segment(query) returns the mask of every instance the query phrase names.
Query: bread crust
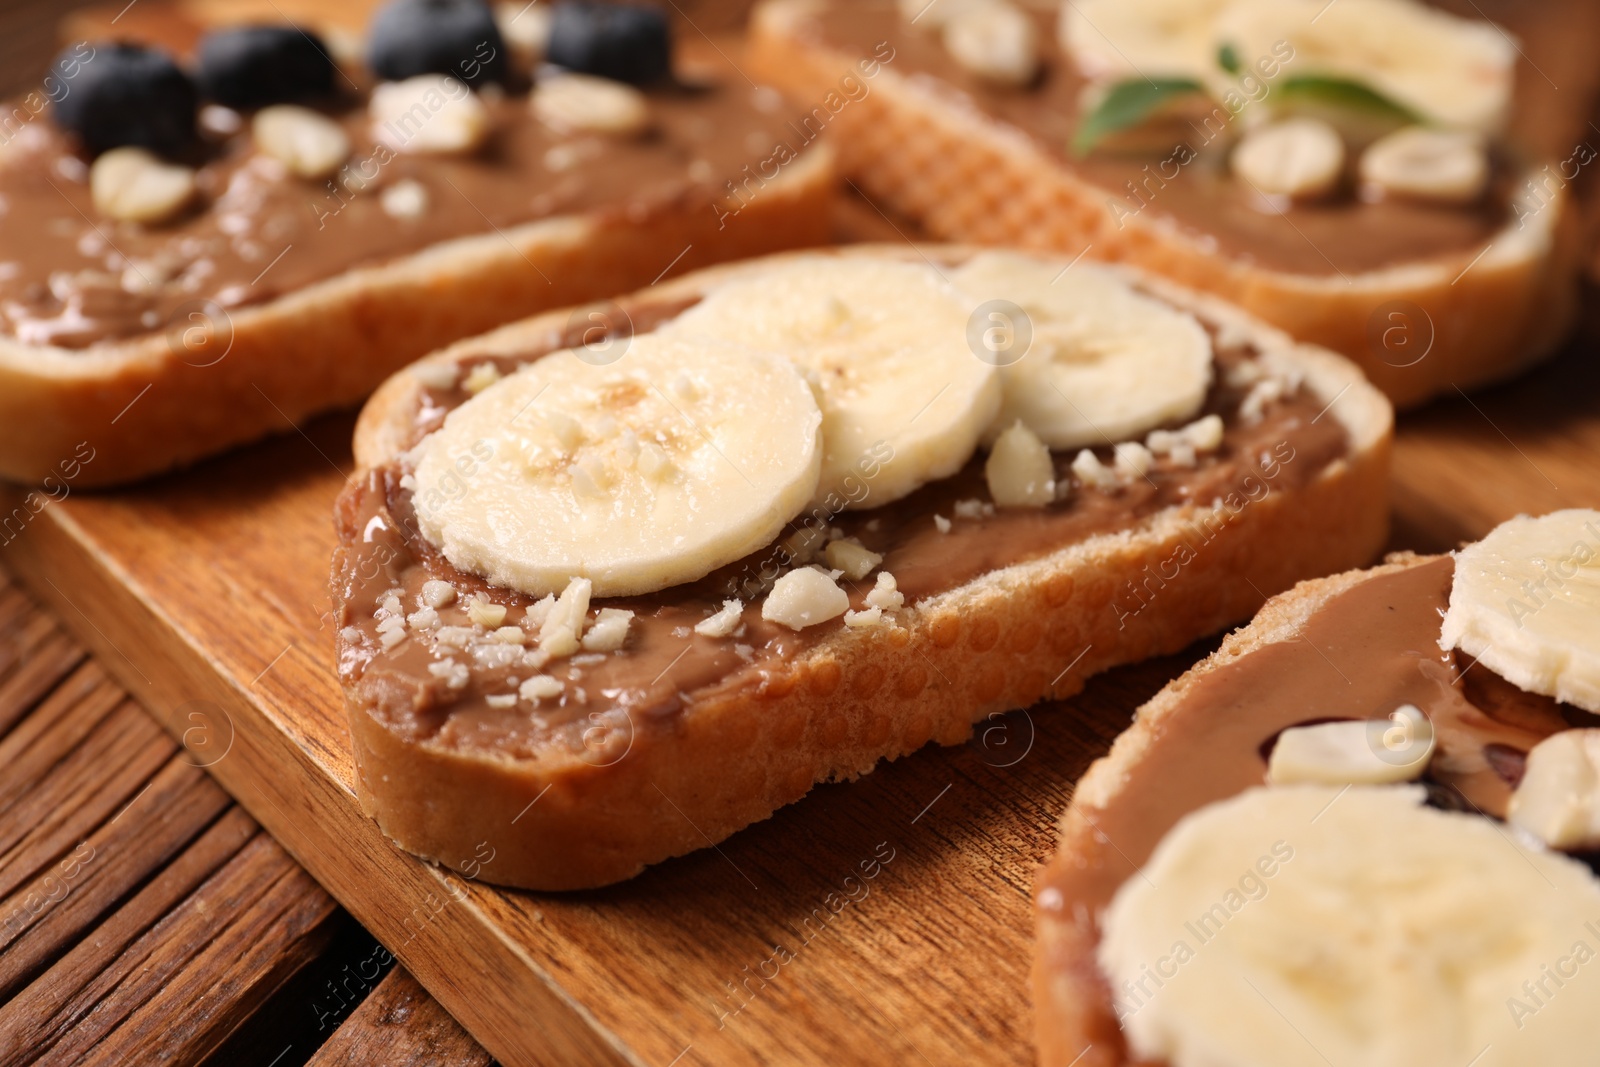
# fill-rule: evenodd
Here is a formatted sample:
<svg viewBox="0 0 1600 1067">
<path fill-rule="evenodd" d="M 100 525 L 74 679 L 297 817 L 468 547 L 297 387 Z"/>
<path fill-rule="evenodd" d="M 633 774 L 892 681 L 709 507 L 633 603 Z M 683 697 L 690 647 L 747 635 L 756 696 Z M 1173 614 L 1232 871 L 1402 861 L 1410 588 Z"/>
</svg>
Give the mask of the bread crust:
<svg viewBox="0 0 1600 1067">
<path fill-rule="evenodd" d="M 1348 361 L 1290 339 L 1211 297 L 1189 293 L 1163 281 L 1136 276 L 1162 297 L 1254 340 L 1269 361 L 1297 369 L 1347 431 L 1351 449 L 1302 489 L 1273 492 L 1245 510 L 1146 610 L 1120 621 L 1108 606 L 1120 583 L 1170 555 L 1207 508 L 1171 507 L 1126 530 L 1063 546 L 1046 557 L 1004 568 L 900 611 L 897 628 L 838 629 L 802 658 L 763 673 L 758 684 L 692 692 L 673 735 L 635 744 L 622 760 L 600 769 L 564 749 L 521 762 L 468 753 L 397 737 L 347 687 L 361 803 L 390 837 L 409 851 L 454 866 L 485 840 L 497 850 L 490 881 L 541 889 L 587 888 L 629 878 L 648 864 L 707 846 L 801 798 L 816 782 L 854 778 L 928 743 L 960 744 L 988 714 L 1076 694 L 1089 675 L 1122 663 L 1171 652 L 1252 612 L 1262 601 L 1255 589 L 1284 589 L 1300 578 L 1366 562 L 1386 539 L 1391 408 Z M 512 351 L 564 327 L 567 315 L 554 312 L 454 346 L 393 377 L 370 399 L 356 427 L 355 452 L 364 469 L 392 462 L 407 443 L 420 377 L 432 366 Z M 648 299 L 677 303 L 745 269 L 731 264 L 652 289 Z M 960 260 L 972 249 L 898 246 L 833 249 L 829 254 Z M 335 583 L 345 563 L 342 546 L 334 561 Z"/>
<path fill-rule="evenodd" d="M 193 356 L 165 333 L 79 351 L 0 340 L 0 478 L 37 483 L 48 477 L 86 441 L 94 450 L 93 462 L 79 466 L 73 484 L 91 486 L 121 483 L 189 463 L 228 447 L 292 428 L 310 415 L 356 404 L 398 368 L 439 347 L 513 319 L 643 286 L 670 268 L 678 272 L 730 259 L 824 243 L 831 237 L 834 179 L 832 155 L 825 147 L 813 146 L 753 197 L 739 203 L 667 204 L 643 219 L 600 211 L 556 217 L 494 232 L 451 240 L 386 263 L 358 268 L 262 304 L 230 312 L 231 343 L 220 358 L 209 349 Z"/>
<path fill-rule="evenodd" d="M 1300 582 L 1290 590 L 1270 599 L 1249 624 L 1228 635 L 1216 652 L 1167 685 L 1136 712 L 1133 724 L 1117 738 L 1108 754 L 1094 762 L 1077 785 L 1070 804 L 1059 825 L 1058 851 L 1037 878 L 1036 893 L 1046 887 L 1051 868 L 1071 869 L 1089 864 L 1091 852 L 1098 848 L 1094 829 L 1101 813 L 1119 802 L 1133 771 L 1183 704 L 1189 689 L 1203 677 L 1264 646 L 1293 640 L 1307 620 L 1331 599 L 1372 578 L 1431 563 L 1441 557 L 1396 552 L 1382 565 Z M 1036 1038 L 1040 1067 L 1127 1067 L 1131 1065 L 1097 961 L 1097 941 L 1089 926 L 1071 921 L 1060 913 L 1036 906 L 1036 946 L 1032 977 Z"/>
<path fill-rule="evenodd" d="M 1442 391 L 1479 386 L 1511 377 L 1554 352 L 1576 322 L 1584 242 L 1576 211 L 1566 190 L 1555 193 L 1544 208 L 1501 230 L 1485 248 L 1354 275 L 1313 276 L 1263 268 L 1207 249 L 1202 241 L 1143 213 L 1114 222 L 1105 208 L 1107 191 L 1077 177 L 1027 135 L 980 112 L 928 80 L 908 78 L 885 65 L 874 78 L 873 91 L 832 117 L 829 128 L 843 171 L 885 207 L 916 220 L 939 239 L 1052 250 L 1074 255 L 1092 246 L 1093 257 L 1132 263 L 1197 289 L 1219 293 L 1249 312 L 1306 342 L 1329 348 L 1356 362 L 1398 408 L 1413 406 Z M 802 101 L 819 100 L 859 57 L 828 49 L 801 29 L 818 0 L 765 0 L 752 17 L 749 59 L 758 75 Z M 1371 337 L 1377 309 L 1396 300 L 1427 310 L 1433 345 L 1421 359 L 1399 367 Z"/>
</svg>

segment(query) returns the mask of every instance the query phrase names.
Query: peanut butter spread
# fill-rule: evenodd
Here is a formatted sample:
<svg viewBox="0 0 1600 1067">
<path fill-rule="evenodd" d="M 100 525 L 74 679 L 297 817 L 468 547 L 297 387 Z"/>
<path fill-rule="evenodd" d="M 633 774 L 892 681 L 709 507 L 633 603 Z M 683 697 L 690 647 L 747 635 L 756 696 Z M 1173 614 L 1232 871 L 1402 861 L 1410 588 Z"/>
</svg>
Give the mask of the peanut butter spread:
<svg viewBox="0 0 1600 1067">
<path fill-rule="evenodd" d="M 956 474 L 879 508 L 802 516 L 769 548 L 692 583 L 645 596 L 596 600 L 590 609 L 617 608 L 635 612 L 623 649 L 529 666 L 532 649 L 494 642 L 491 628 L 471 622 L 474 596 L 506 609 L 503 623 L 517 624 L 532 601 L 456 569 L 416 531 L 409 479 L 398 463 L 379 468 L 345 490 L 335 516 L 340 540 L 331 582 L 339 631 L 339 670 L 352 699 L 401 738 L 520 758 L 554 742 L 582 756 L 638 741 L 638 734 L 673 730 L 686 703 L 712 695 L 758 691 L 785 671 L 775 670 L 845 625 L 838 619 L 796 631 L 762 619 L 761 601 L 778 574 L 807 561 L 784 551 L 812 531 L 852 537 L 884 559 L 877 570 L 893 574 L 908 607 L 1003 567 L 1031 560 L 1095 535 L 1131 531 L 1165 507 L 1197 505 L 1192 552 L 1199 555 L 1233 516 L 1265 496 L 1308 484 L 1350 451 L 1347 434 L 1335 417 L 1322 418 L 1324 403 L 1295 383 L 1258 413 L 1247 409 L 1261 370 L 1253 350 L 1215 338 L 1218 373 L 1203 410 L 1220 416 L 1226 425 L 1221 446 L 1190 464 L 1159 457 L 1146 474 L 1106 488 L 1073 483 L 1069 455 L 1055 455 L 1057 477 L 1074 488 L 1043 508 L 999 508 L 989 502 L 981 454 Z M 478 363 L 467 364 L 454 384 L 425 390 L 415 414 L 412 445 L 468 397 L 463 387 Z M 399 626 L 394 617 L 418 610 L 429 582 L 449 583 L 449 604 L 422 618 L 431 631 Z M 693 630 L 730 599 L 740 600 L 743 611 L 732 634 L 716 638 Z M 544 347 L 489 359 L 502 371 L 578 341 L 554 331 Z M 625 304 L 638 331 L 650 330 L 683 308 Z M 559 698 L 519 701 L 518 686 L 537 673 L 559 681 Z M 857 611 L 869 603 L 875 575 L 842 583 Z M 1103 609 L 1121 614 L 1142 610 L 1138 592 L 1124 590 Z M 868 462 L 860 473 L 869 497 L 873 472 Z"/>
<path fill-rule="evenodd" d="M 1242 132 L 1243 120 L 1218 107 L 1153 133 L 1145 150 L 1105 149 L 1079 157 L 1071 149 L 1087 85 L 1058 45 L 1054 5 L 1036 11 L 1043 69 L 1037 83 L 1021 88 L 996 87 L 963 70 L 949 55 L 939 33 L 908 25 L 894 3 L 849 3 L 823 4 L 801 30 L 823 47 L 852 56 L 867 56 L 885 40 L 894 50 L 888 69 L 958 109 L 978 113 L 1019 132 L 1074 175 L 1104 190 L 1105 224 L 1117 229 L 1136 216 L 1168 223 L 1229 259 L 1270 269 L 1315 276 L 1347 276 L 1446 255 L 1476 255 L 1504 227 L 1521 217 L 1512 199 L 1520 195 L 1507 158 L 1496 159 L 1489 193 L 1470 205 L 1433 204 L 1399 198 L 1368 202 L 1352 197 L 1325 202 L 1268 203 L 1229 173 L 1227 148 Z M 1550 117 L 1519 115 L 1514 124 L 1519 131 Z M 1295 72 L 1293 59 L 1275 68 L 1283 78 Z"/>
<path fill-rule="evenodd" d="M 1521 779 L 1526 752 L 1544 738 L 1568 728 L 1600 726 L 1600 717 L 1521 690 L 1461 654 L 1441 651 L 1437 642 L 1454 572 L 1453 560 L 1443 557 L 1361 582 L 1320 606 L 1293 639 L 1261 647 L 1194 679 L 1157 727 L 1155 737 L 1121 783 L 1118 804 L 1090 812 L 1096 833 L 1093 852 L 1049 865 L 1040 883 L 1040 906 L 1058 920 L 1079 924 L 1092 939 L 1101 912 L 1183 815 L 1265 783 L 1271 744 L 1288 727 L 1329 720 L 1382 719 L 1403 703 L 1414 704 L 1432 720 L 1438 744 L 1425 777 L 1432 804 L 1503 819 L 1511 791 Z M 1108 1003 L 1106 1041 L 1116 1041 Z"/>
<path fill-rule="evenodd" d="M 349 162 L 325 182 L 298 178 L 255 148 L 248 116 L 211 108 L 201 116 L 205 140 L 196 164 L 200 198 L 181 218 L 160 227 L 116 222 L 97 215 L 88 186 L 88 163 L 42 114 L 14 131 L 8 124 L 0 151 L 0 334 L 27 344 L 82 348 L 186 325 L 188 312 L 209 301 L 225 309 L 258 304 L 363 266 L 379 265 L 455 238 L 499 232 L 545 218 L 591 213 L 620 221 L 640 221 L 664 210 L 723 211 L 718 201 L 747 188 L 750 167 L 803 149 L 787 125 L 790 110 L 772 90 L 754 88 L 713 48 L 689 49 L 680 69 L 693 71 L 695 85 L 650 90 L 651 130 L 638 138 L 555 132 L 532 115 L 526 93 L 484 95 L 494 130 L 485 149 L 466 157 L 405 154 L 375 140 L 364 87 L 345 79 L 346 100 L 331 112 L 353 142 Z"/>
</svg>

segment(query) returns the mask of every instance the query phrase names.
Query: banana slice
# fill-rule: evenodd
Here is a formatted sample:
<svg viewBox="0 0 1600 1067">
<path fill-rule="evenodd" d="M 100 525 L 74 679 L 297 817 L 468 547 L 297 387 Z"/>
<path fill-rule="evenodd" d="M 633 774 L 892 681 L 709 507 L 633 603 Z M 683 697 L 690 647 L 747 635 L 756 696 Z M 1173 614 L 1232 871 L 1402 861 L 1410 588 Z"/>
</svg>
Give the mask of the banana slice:
<svg viewBox="0 0 1600 1067">
<path fill-rule="evenodd" d="M 989 434 L 990 441 L 1019 420 L 1053 450 L 1128 441 L 1157 426 L 1194 417 L 1203 403 L 1212 378 L 1212 353 L 1209 335 L 1191 315 L 1135 291 L 1117 273 L 1082 262 L 1063 273 L 1058 265 L 1015 253 L 991 252 L 978 254 L 953 275 L 954 282 L 975 300 L 1002 298 L 1019 305 L 1031 320 L 1032 344 L 1019 360 L 1001 368 L 1003 403 Z"/>
<path fill-rule="evenodd" d="M 670 339 L 648 333 L 635 337 L 621 361 L 595 367 L 571 351 L 555 353 L 495 383 L 449 414 L 442 428 L 418 445 L 413 496 L 420 530 L 456 566 L 535 597 L 562 592 L 573 578 L 588 578 L 595 597 L 639 594 L 694 580 L 771 542 L 814 494 L 819 474 L 821 413 L 804 378 L 785 360 L 723 342 Z"/>
<path fill-rule="evenodd" d="M 1477 658 L 1481 664 L 1526 691 L 1546 695 L 1594 712 L 1600 712 L 1600 510 L 1569 509 L 1534 518 L 1521 516 L 1501 524 L 1482 540 L 1455 553 L 1455 575 L 1439 644 L 1444 649 L 1459 649 Z"/>
<path fill-rule="evenodd" d="M 824 452 L 817 501 L 852 509 L 873 507 L 901 498 L 923 484 L 953 474 L 965 464 L 999 407 L 1000 385 L 993 366 L 976 358 L 965 343 L 969 307 L 930 268 L 917 264 L 814 255 L 728 283 L 662 329 L 673 336 L 723 338 L 790 357 L 813 378 L 822 406 Z"/>
<path fill-rule="evenodd" d="M 1219 13 L 1212 30 L 1212 55 L 1227 44 L 1247 69 L 1285 42 L 1293 48 L 1293 58 L 1286 66 L 1287 76 L 1331 76 L 1357 82 L 1437 124 L 1489 133 L 1503 126 L 1510 104 L 1518 46 L 1501 28 L 1485 20 L 1458 17 L 1410 0 L 1251 0 L 1234 0 Z M 1210 70 L 1221 70 L 1212 58 Z"/>
<path fill-rule="evenodd" d="M 1234 172 L 1262 194 L 1307 200 L 1323 197 L 1333 190 L 1342 175 L 1345 154 L 1343 141 L 1335 128 L 1321 119 L 1298 117 L 1270 123 L 1251 130 L 1233 150 L 1231 164 Z"/>
<path fill-rule="evenodd" d="M 1489 163 L 1487 149 L 1481 136 L 1468 131 L 1439 130 L 1420 127 L 1407 127 L 1381 138 L 1368 147 L 1361 157 L 1359 169 L 1363 184 L 1382 193 L 1454 204 L 1470 203 L 1481 196 L 1489 180 Z"/>
<path fill-rule="evenodd" d="M 1134 1060 L 1188 1067 L 1219 1065 L 1358 1064 L 1382 1067 L 1441 1065 L 1574 1067 L 1593 1062 L 1594 977 L 1579 967 L 1593 959 L 1600 912 L 1600 884 L 1579 862 L 1520 845 L 1486 817 L 1426 809 L 1420 787 L 1302 787 L 1257 788 L 1189 815 L 1165 837 L 1140 875 L 1128 879 L 1104 916 L 1100 956 Z"/>
<path fill-rule="evenodd" d="M 1090 80 L 1152 79 L 1160 77 L 1198 77 L 1216 65 L 1212 25 L 1231 0 L 1072 0 L 1061 5 L 1058 32 L 1061 45 L 1079 71 Z"/>
<path fill-rule="evenodd" d="M 992 1 L 951 18 L 943 28 L 943 40 L 946 50 L 959 65 L 979 78 L 999 85 L 1020 87 L 1034 81 L 1040 66 L 1040 52 L 1037 32 L 1033 17 L 1004 0 Z"/>
</svg>

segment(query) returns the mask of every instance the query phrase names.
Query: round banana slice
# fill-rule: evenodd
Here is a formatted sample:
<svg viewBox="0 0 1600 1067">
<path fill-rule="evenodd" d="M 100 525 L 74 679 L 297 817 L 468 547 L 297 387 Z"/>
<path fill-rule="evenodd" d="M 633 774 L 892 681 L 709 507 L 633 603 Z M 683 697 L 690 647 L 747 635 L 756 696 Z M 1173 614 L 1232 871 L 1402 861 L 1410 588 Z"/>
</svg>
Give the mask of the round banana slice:
<svg viewBox="0 0 1600 1067">
<path fill-rule="evenodd" d="M 1284 76 L 1325 76 L 1354 81 L 1435 123 L 1488 133 L 1503 125 L 1510 104 L 1517 49 L 1513 39 L 1493 23 L 1480 19 L 1462 18 L 1410 0 L 1302 0 L 1234 0 L 1222 9 L 1212 30 L 1212 53 L 1226 44 L 1247 70 L 1287 42 L 1294 50 Z M 1214 60 L 1210 69 L 1221 72 Z"/>
<path fill-rule="evenodd" d="M 1308 200 L 1323 197 L 1333 190 L 1342 175 L 1345 155 L 1343 142 L 1337 130 L 1327 122 L 1310 117 L 1297 117 L 1269 123 L 1251 130 L 1234 149 L 1231 158 L 1232 171 L 1263 195 Z"/>
<path fill-rule="evenodd" d="M 1467 131 L 1440 130 L 1421 127 L 1407 127 L 1386 136 L 1371 144 L 1361 156 L 1359 168 L 1363 184 L 1382 193 L 1455 204 L 1469 203 L 1481 197 L 1489 178 L 1488 152 L 1481 135 Z"/>
<path fill-rule="evenodd" d="M 413 498 L 420 530 L 457 567 L 533 596 L 560 593 L 572 578 L 588 578 L 595 597 L 641 594 L 688 582 L 769 544 L 814 495 L 821 465 L 820 412 L 805 379 L 785 360 L 724 342 L 676 340 L 645 333 L 634 338 L 622 359 L 596 367 L 571 350 L 552 354 L 491 385 L 457 409 L 417 449 Z"/>
<path fill-rule="evenodd" d="M 1584 966 L 1594 958 L 1595 916 L 1600 913 L 1600 882 L 1576 861 L 1523 845 L 1486 817 L 1425 808 L 1422 788 L 1406 786 L 1298 786 L 1254 789 L 1188 815 L 1167 834 L 1141 872 L 1124 883 L 1104 916 L 1100 957 L 1134 1060 L 1182 1066 L 1295 1064 L 1440 1065 L 1576 1067 L 1593 1062 L 1594 979 Z"/>
<path fill-rule="evenodd" d="M 1092 80 L 1170 77 L 1197 77 L 1217 64 L 1212 25 L 1230 0 L 1074 0 L 1061 4 L 1058 30 L 1061 46 L 1084 76 Z"/>
<path fill-rule="evenodd" d="M 954 474 L 967 462 L 1000 405 L 1000 384 L 993 366 L 977 358 L 965 343 L 969 307 L 929 266 L 864 258 L 807 256 L 726 284 L 662 329 L 674 336 L 723 338 L 788 356 L 812 378 L 822 406 L 824 453 L 816 500 L 836 510 L 874 507 L 903 497 L 925 483 Z"/>
<path fill-rule="evenodd" d="M 1521 516 L 1501 524 L 1480 541 L 1455 553 L 1455 574 L 1439 643 L 1443 649 L 1459 649 L 1477 658 L 1482 665 L 1526 691 L 1546 695 L 1593 712 L 1600 712 L 1600 510 L 1569 509 L 1534 518 Z"/>
<path fill-rule="evenodd" d="M 1000 368 L 1004 400 L 988 435 L 991 440 L 1019 420 L 1054 450 L 1124 442 L 1166 423 L 1191 419 L 1201 408 L 1212 379 L 1212 350 L 1209 335 L 1191 315 L 1134 290 L 1115 272 L 1082 262 L 1063 272 L 1057 264 L 1010 252 L 985 252 L 973 257 L 952 279 L 975 300 L 1002 298 L 1020 306 L 1031 324 L 1032 342 L 1020 359 Z"/>
</svg>

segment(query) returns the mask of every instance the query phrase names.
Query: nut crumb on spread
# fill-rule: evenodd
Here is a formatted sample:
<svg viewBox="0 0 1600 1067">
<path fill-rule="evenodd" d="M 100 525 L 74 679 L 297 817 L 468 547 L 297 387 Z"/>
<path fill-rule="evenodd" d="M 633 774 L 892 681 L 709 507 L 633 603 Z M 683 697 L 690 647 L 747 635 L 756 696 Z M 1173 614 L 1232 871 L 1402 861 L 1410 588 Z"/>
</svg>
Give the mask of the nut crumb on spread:
<svg viewBox="0 0 1600 1067">
<path fill-rule="evenodd" d="M 621 609 L 605 608 L 600 610 L 594 622 L 590 624 L 581 641 L 582 647 L 591 652 L 611 652 L 620 649 L 625 642 L 635 612 Z"/>
<path fill-rule="evenodd" d="M 485 702 L 488 706 L 501 709 L 508 708 L 515 706 L 519 698 L 516 693 L 509 694 L 492 694 L 485 697 Z"/>
<path fill-rule="evenodd" d="M 425 387 L 442 391 L 455 388 L 459 373 L 458 366 L 452 362 L 423 362 L 413 365 L 410 369 L 411 377 Z M 440 585 L 449 585 L 441 581 Z"/>
<path fill-rule="evenodd" d="M 456 598 L 456 590 L 449 582 L 440 580 L 428 580 L 422 584 L 419 596 L 420 606 L 425 606 L 437 609 L 451 604 Z"/>
<path fill-rule="evenodd" d="M 854 610 L 845 612 L 844 623 L 848 628 L 870 628 L 881 624 L 883 617 L 883 609 L 876 607 L 870 607 L 859 611 Z"/>
<path fill-rule="evenodd" d="M 553 658 L 568 657 L 579 650 L 592 590 L 592 582 L 585 578 L 573 578 L 550 608 L 540 628 L 539 647 Z"/>
<path fill-rule="evenodd" d="M 1054 462 L 1046 445 L 1019 419 L 997 437 L 985 466 L 985 479 L 995 504 L 1004 507 L 1042 507 L 1054 501 L 1056 489 Z M 963 502 L 957 502 L 956 513 L 961 516 Z M 977 517 L 983 515 L 980 507 Z"/>
<path fill-rule="evenodd" d="M 520 646 L 526 644 L 528 636 L 525 630 L 518 626 L 508 625 L 495 628 L 491 635 L 494 640 L 502 643 Z"/>
<path fill-rule="evenodd" d="M 436 628 L 440 623 L 440 618 L 436 610 L 431 607 L 423 607 L 405 617 L 407 622 L 413 629 L 426 630 Z"/>
<path fill-rule="evenodd" d="M 522 682 L 517 691 L 521 699 L 536 703 L 542 700 L 560 695 L 564 690 L 564 685 L 560 680 L 548 675 L 536 675 Z"/>
<path fill-rule="evenodd" d="M 379 203 L 385 214 L 398 219 L 415 219 L 421 217 L 427 210 L 429 199 L 428 189 L 415 179 L 403 179 L 384 188 L 379 195 Z M 448 388 L 454 384 L 453 375 L 452 380 L 441 388 Z"/>
<path fill-rule="evenodd" d="M 721 609 L 694 626 L 694 632 L 706 637 L 726 637 L 732 635 L 742 622 L 743 604 L 740 599 L 728 599 L 723 601 Z"/>
<path fill-rule="evenodd" d="M 828 565 L 853 581 L 861 580 L 882 562 L 883 556 L 866 548 L 855 538 L 842 538 L 830 541 L 825 550 L 824 555 Z"/>
<path fill-rule="evenodd" d="M 762 607 L 762 618 L 797 630 L 836 618 L 849 609 L 849 596 L 828 573 L 808 567 L 800 567 L 778 578 Z"/>
<path fill-rule="evenodd" d="M 952 527 L 952 523 L 950 519 L 940 514 L 936 513 L 933 517 L 934 524 L 938 531 L 943 534 L 949 533 Z"/>
<path fill-rule="evenodd" d="M 1278 378 L 1264 378 L 1253 386 L 1239 407 L 1240 420 L 1247 425 L 1252 425 L 1260 422 L 1264 416 L 1266 407 L 1291 391 L 1283 380 Z"/>
<path fill-rule="evenodd" d="M 468 616 L 473 624 L 489 629 L 493 629 L 500 626 L 504 621 L 507 611 L 505 606 L 491 602 L 486 597 L 478 596 L 469 602 L 468 609 Z"/>
<path fill-rule="evenodd" d="M 1116 444 L 1113 450 L 1113 468 L 1121 480 L 1125 482 L 1143 477 L 1148 473 L 1154 458 L 1150 450 L 1135 440 Z"/>
<path fill-rule="evenodd" d="M 1074 474 L 1084 485 L 1103 490 L 1112 490 L 1120 486 L 1120 480 L 1113 468 L 1105 465 L 1090 449 L 1081 449 L 1072 462 L 1071 469 Z"/>
<path fill-rule="evenodd" d="M 875 587 L 863 598 L 868 606 L 886 611 L 896 611 L 904 606 L 905 596 L 899 591 L 894 575 L 887 571 L 880 571 L 877 577 Z"/>
<path fill-rule="evenodd" d="M 464 689 L 470 680 L 470 670 L 466 665 L 458 662 L 453 658 L 447 658 L 429 664 L 427 669 L 430 674 L 444 683 L 449 689 L 456 690 Z"/>
<path fill-rule="evenodd" d="M 970 520 L 976 520 L 993 516 L 995 512 L 995 504 L 974 497 L 957 501 L 953 506 L 954 517 Z"/>
</svg>

